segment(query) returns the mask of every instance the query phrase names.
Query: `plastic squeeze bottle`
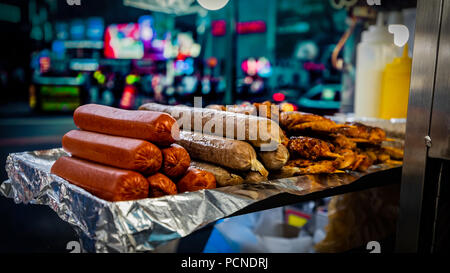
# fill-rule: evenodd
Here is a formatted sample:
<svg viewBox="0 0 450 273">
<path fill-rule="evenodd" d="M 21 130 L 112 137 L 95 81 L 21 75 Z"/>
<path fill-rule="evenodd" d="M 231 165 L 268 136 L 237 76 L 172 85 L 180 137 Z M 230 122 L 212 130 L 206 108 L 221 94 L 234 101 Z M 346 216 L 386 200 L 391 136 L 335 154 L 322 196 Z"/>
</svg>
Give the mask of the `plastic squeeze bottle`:
<svg viewBox="0 0 450 273">
<path fill-rule="evenodd" d="M 397 118 L 406 118 L 410 85 L 412 63 L 412 59 L 408 55 L 408 45 L 405 45 L 403 52 L 403 57 L 395 58 L 392 63 L 387 64 L 383 74 L 382 83 L 382 89 L 380 111 L 380 117 L 384 119 Z"/>
<path fill-rule="evenodd" d="M 398 49 L 395 47 L 393 34 L 389 33 L 388 29 L 383 23 L 383 15 L 381 12 L 378 16 L 376 25 L 371 25 L 368 30 L 364 31 L 360 42 L 357 47 L 357 57 L 356 64 L 357 64 L 355 80 L 355 116 L 360 117 L 379 117 L 382 77 L 383 71 L 387 64 L 393 60 L 398 54 Z"/>
</svg>

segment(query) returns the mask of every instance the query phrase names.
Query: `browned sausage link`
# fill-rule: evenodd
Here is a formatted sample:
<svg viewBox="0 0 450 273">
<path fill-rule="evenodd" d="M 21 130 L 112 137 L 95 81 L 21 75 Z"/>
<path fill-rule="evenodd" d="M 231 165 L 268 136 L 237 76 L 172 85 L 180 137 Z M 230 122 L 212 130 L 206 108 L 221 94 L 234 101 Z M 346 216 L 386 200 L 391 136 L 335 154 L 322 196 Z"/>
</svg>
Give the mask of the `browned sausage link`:
<svg viewBox="0 0 450 273">
<path fill-rule="evenodd" d="M 244 183 L 253 184 L 259 183 L 264 181 L 268 181 L 268 177 L 266 176 L 261 175 L 259 172 L 255 172 L 254 171 L 247 173 L 247 175 L 245 177 Z"/>
<path fill-rule="evenodd" d="M 245 180 L 240 176 L 226 169 L 216 165 L 204 162 L 192 161 L 191 162 L 191 167 L 210 172 L 211 173 L 215 176 L 217 187 L 222 187 L 242 184 Z"/>
<path fill-rule="evenodd" d="M 268 170 L 279 170 L 286 164 L 289 159 L 290 155 L 289 151 L 283 144 L 279 144 L 277 150 L 269 152 L 259 152 L 259 155 L 261 159 L 261 161 Z"/>
<path fill-rule="evenodd" d="M 123 110 L 101 105 L 87 104 L 77 108 L 74 114 L 74 122 L 80 129 L 107 134 L 147 140 L 157 145 L 161 145 L 165 146 L 174 143 L 179 134 L 178 127 L 174 118 L 165 113 L 146 111 L 141 111 Z"/>
<path fill-rule="evenodd" d="M 161 168 L 162 162 L 162 154 L 159 148 L 152 143 L 142 140 L 107 135 L 86 131 L 72 130 L 63 136 L 62 145 L 65 150 L 71 154 L 77 157 L 100 163 L 124 169 L 134 170 L 149 175 L 155 173 Z"/>
<path fill-rule="evenodd" d="M 148 182 L 149 182 L 150 188 L 149 196 L 152 197 L 159 197 L 167 195 L 173 195 L 177 194 L 177 188 L 175 184 L 172 180 L 166 176 L 160 173 L 157 173 L 147 178 Z"/>
<path fill-rule="evenodd" d="M 123 201 L 140 199 L 148 197 L 149 187 L 148 181 L 140 174 L 134 171 L 124 170 L 95 163 L 71 157 L 60 157 L 53 165 L 51 169 L 51 173 L 59 176 L 77 186 L 81 187 L 99 198 L 109 201 Z"/>
<path fill-rule="evenodd" d="M 168 176 L 172 178 L 176 178 L 181 176 L 185 174 L 190 165 L 190 157 L 188 152 L 181 146 L 177 144 L 173 144 L 168 148 L 163 149 L 162 152 L 164 160 L 162 172 Z"/>
<path fill-rule="evenodd" d="M 252 170 L 255 171 L 259 171 L 262 175 L 267 176 L 268 172 L 261 163 L 257 159 L 255 150 L 249 143 L 241 141 L 214 136 L 193 132 L 181 131 L 178 143 L 186 149 L 192 158 L 219 165 L 233 170 L 246 171 Z"/>
<path fill-rule="evenodd" d="M 180 193 L 188 191 L 196 191 L 204 189 L 212 189 L 216 188 L 216 181 L 214 175 L 209 172 L 190 167 L 187 172 L 185 176 L 177 183 L 178 191 Z"/>
<path fill-rule="evenodd" d="M 276 144 L 281 143 L 282 135 L 282 131 L 277 123 L 266 118 L 216 110 L 181 106 L 169 106 L 152 103 L 148 103 L 139 107 L 139 110 L 145 110 L 169 113 L 180 122 L 182 129 L 187 131 L 192 130 L 197 132 L 235 139 L 244 139 L 250 142 L 253 146 L 257 147 L 274 148 L 271 150 L 276 150 Z M 196 124 L 198 120 L 200 124 Z M 191 128 L 185 128 L 189 126 Z"/>
</svg>

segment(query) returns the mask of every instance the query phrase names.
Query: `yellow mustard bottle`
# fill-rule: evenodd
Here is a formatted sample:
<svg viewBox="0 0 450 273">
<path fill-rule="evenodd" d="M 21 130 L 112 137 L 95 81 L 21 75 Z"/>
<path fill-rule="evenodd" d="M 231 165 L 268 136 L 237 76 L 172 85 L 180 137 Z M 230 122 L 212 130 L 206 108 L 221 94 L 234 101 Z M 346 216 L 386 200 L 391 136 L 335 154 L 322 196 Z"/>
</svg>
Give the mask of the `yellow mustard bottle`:
<svg viewBox="0 0 450 273">
<path fill-rule="evenodd" d="M 408 45 L 406 44 L 404 48 L 402 57 L 395 58 L 393 62 L 388 64 L 383 72 L 382 81 L 380 112 L 380 118 L 386 119 L 397 118 L 406 118 L 407 114 L 407 110 L 411 76 L 412 60 L 408 55 Z"/>
</svg>

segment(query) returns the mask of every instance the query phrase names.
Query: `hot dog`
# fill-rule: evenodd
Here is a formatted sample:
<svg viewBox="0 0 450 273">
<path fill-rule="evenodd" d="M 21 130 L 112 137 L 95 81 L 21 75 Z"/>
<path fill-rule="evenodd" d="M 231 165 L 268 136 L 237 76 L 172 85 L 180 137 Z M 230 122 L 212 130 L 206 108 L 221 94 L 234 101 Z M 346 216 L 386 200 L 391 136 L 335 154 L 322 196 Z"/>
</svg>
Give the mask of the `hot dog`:
<svg viewBox="0 0 450 273">
<path fill-rule="evenodd" d="M 191 161 L 191 166 L 198 169 L 210 172 L 211 173 L 215 176 L 217 186 L 220 187 L 230 186 L 242 184 L 244 180 L 241 176 L 234 173 L 226 169 L 216 165 L 204 162 L 195 161 Z"/>
<path fill-rule="evenodd" d="M 206 171 L 205 171 L 190 167 L 187 172 L 185 176 L 177 183 L 178 192 L 182 193 L 188 191 L 196 191 L 204 189 L 212 189 L 216 188 L 216 181 L 214 175 Z"/>
<path fill-rule="evenodd" d="M 268 181 L 268 177 L 266 176 L 261 175 L 259 172 L 257 172 L 251 171 L 253 172 L 248 172 L 246 176 L 245 177 L 244 183 L 252 184 L 256 184 L 264 181 Z"/>
<path fill-rule="evenodd" d="M 149 191 L 149 183 L 142 175 L 134 171 L 124 170 L 95 163 L 72 157 L 60 157 L 53 165 L 51 169 L 51 173 L 57 175 L 78 186 L 84 189 L 98 197 L 108 201 L 123 201 L 147 198 Z"/>
<path fill-rule="evenodd" d="M 184 147 L 189 153 L 192 158 L 204 161 L 234 170 L 241 171 L 257 171 L 266 176 L 268 175 L 268 171 L 264 167 L 261 162 L 258 161 L 256 153 L 254 149 L 249 143 L 241 141 L 193 132 L 181 131 L 180 134 L 180 139 L 177 143 Z"/>
<path fill-rule="evenodd" d="M 147 140 L 157 145 L 161 145 L 165 146 L 174 143 L 179 134 L 178 127 L 176 124 L 176 120 L 169 115 L 164 113 L 149 111 L 140 111 L 124 110 L 106 106 L 93 104 L 87 104 L 77 108 L 74 113 L 74 121 L 76 126 L 84 130 L 113 135 Z"/>
<path fill-rule="evenodd" d="M 123 169 L 134 170 L 149 175 L 155 173 L 161 168 L 162 162 L 162 154 L 159 148 L 152 143 L 142 140 L 107 135 L 85 131 L 73 130 L 64 135 L 62 142 L 62 147 L 68 152 L 77 157 Z"/>
<path fill-rule="evenodd" d="M 258 153 L 261 160 L 261 161 L 268 170 L 279 170 L 286 164 L 289 159 L 290 154 L 288 149 L 282 144 L 279 144 L 277 150 L 269 152 L 260 152 Z"/>
<path fill-rule="evenodd" d="M 278 124 L 275 122 L 266 118 L 216 110 L 181 106 L 169 106 L 152 103 L 148 103 L 139 107 L 139 110 L 145 110 L 163 112 L 171 114 L 179 123 L 183 130 L 190 131 L 190 130 L 206 134 L 211 134 L 217 136 L 248 141 L 255 147 L 264 147 L 265 151 L 272 151 L 276 149 L 277 144 L 281 143 L 283 133 Z"/>
<path fill-rule="evenodd" d="M 148 181 L 150 186 L 150 197 L 159 197 L 167 195 L 172 195 L 177 194 L 177 188 L 174 182 L 173 182 L 166 176 L 160 173 L 157 173 L 147 178 Z"/>
<path fill-rule="evenodd" d="M 162 150 L 164 161 L 162 171 L 163 173 L 172 178 L 176 178 L 181 176 L 185 174 L 190 165 L 190 157 L 188 152 L 181 146 L 176 144 L 172 144 L 171 146 Z"/>
</svg>

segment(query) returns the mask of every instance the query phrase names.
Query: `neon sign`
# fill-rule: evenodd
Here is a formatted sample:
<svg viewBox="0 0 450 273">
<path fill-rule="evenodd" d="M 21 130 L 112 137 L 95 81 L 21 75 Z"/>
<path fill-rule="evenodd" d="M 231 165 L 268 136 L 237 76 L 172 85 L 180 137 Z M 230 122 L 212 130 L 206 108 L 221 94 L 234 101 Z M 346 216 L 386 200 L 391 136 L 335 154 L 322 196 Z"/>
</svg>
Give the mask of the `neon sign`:
<svg viewBox="0 0 450 273">
<path fill-rule="evenodd" d="M 261 33 L 265 33 L 266 31 L 266 23 L 263 21 L 251 21 L 247 22 L 241 22 L 237 23 L 236 30 L 237 33 L 240 34 L 244 34 Z"/>
<path fill-rule="evenodd" d="M 265 33 L 267 30 L 266 24 L 265 22 L 261 20 L 256 20 L 258 21 L 239 22 L 236 26 L 236 32 L 241 35 L 248 34 L 261 33 Z M 224 20 L 215 20 L 217 21 L 212 21 L 211 25 L 212 29 L 212 35 L 218 37 L 226 35 L 226 21 Z"/>
</svg>

